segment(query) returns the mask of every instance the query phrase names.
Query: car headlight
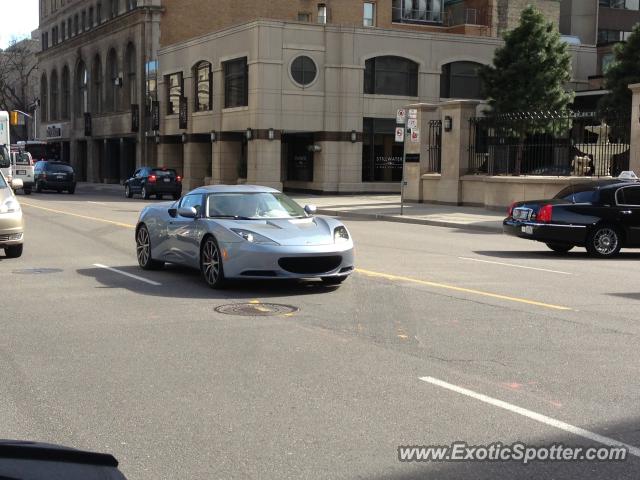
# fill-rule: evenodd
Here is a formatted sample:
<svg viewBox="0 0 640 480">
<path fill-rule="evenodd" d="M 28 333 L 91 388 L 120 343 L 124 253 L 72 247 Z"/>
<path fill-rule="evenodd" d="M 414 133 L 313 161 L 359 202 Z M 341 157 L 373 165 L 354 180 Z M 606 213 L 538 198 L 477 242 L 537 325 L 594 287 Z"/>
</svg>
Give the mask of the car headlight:
<svg viewBox="0 0 640 480">
<path fill-rule="evenodd" d="M 242 229 L 237 229 L 233 228 L 230 230 L 245 240 L 251 243 L 258 244 L 275 245 L 279 245 L 278 243 L 265 236 L 259 234 L 248 230 Z"/>
<path fill-rule="evenodd" d="M 337 243 L 342 243 L 347 242 L 351 239 L 347 230 L 344 226 L 341 226 L 334 229 L 334 242 Z"/>
<path fill-rule="evenodd" d="M 19 202 L 13 198 L 9 198 L 0 204 L 0 214 L 9 213 L 13 213 L 20 212 L 21 208 Z"/>
</svg>

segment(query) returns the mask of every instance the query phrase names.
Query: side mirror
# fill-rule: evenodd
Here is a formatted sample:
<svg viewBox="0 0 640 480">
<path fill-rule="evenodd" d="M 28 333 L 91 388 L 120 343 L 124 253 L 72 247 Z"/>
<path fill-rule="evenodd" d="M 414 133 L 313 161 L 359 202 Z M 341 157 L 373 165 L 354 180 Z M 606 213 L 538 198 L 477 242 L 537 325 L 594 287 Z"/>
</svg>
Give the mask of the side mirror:
<svg viewBox="0 0 640 480">
<path fill-rule="evenodd" d="M 177 208 L 173 207 L 172 207 L 168 209 L 168 211 L 169 215 L 174 218 L 177 216 Z"/>
<path fill-rule="evenodd" d="M 317 207 L 314 205 L 305 205 L 304 210 L 308 215 L 315 215 L 317 211 Z"/>
<path fill-rule="evenodd" d="M 187 218 L 195 218 L 199 215 L 195 207 L 180 207 L 177 212 L 179 216 Z"/>
<path fill-rule="evenodd" d="M 13 190 L 18 190 L 23 188 L 24 187 L 23 180 L 21 179 L 13 179 L 11 182 L 11 186 Z"/>
</svg>

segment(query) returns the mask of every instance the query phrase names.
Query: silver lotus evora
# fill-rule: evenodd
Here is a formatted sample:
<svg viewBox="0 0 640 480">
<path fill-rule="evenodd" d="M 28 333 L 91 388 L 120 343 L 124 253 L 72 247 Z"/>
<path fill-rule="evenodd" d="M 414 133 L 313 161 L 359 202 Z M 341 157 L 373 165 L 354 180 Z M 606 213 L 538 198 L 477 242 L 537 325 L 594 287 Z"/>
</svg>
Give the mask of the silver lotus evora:
<svg viewBox="0 0 640 480">
<path fill-rule="evenodd" d="M 214 288 L 220 287 L 226 279 L 289 278 L 319 278 L 329 284 L 340 284 L 354 269 L 353 241 L 347 228 L 339 221 L 331 217 L 315 216 L 315 208 L 310 206 L 303 208 L 284 194 L 272 188 L 247 185 L 217 185 L 198 188 L 185 195 L 177 202 L 161 203 L 145 207 L 140 214 L 135 231 L 137 257 L 140 267 L 148 270 L 161 268 L 166 262 L 180 264 L 199 269 L 208 285 Z"/>
</svg>

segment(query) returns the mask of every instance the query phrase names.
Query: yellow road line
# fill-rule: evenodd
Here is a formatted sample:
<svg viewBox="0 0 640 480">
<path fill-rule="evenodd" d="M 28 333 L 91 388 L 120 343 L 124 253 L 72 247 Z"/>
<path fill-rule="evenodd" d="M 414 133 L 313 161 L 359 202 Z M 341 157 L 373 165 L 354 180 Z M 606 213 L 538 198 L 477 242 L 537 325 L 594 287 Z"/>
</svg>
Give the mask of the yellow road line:
<svg viewBox="0 0 640 480">
<path fill-rule="evenodd" d="M 503 295 L 472 289 L 434 282 L 408 277 L 388 274 L 371 271 L 358 268 L 356 271 L 367 276 L 387 279 L 387 280 L 407 282 L 432 287 L 487 297 L 546 308 L 558 310 L 568 311 L 573 309 L 568 307 L 550 304 L 527 299 Z"/>
<path fill-rule="evenodd" d="M 568 307 L 550 304 L 527 299 L 503 295 L 440 283 L 422 280 L 414 278 L 371 271 L 358 268 L 356 271 L 365 275 L 372 277 L 382 278 L 393 281 L 399 281 L 406 282 L 443 289 L 476 295 L 530 305 L 557 310 L 568 311 L 573 309 Z M 58 210 L 35 205 L 25 202 L 19 202 L 23 205 L 42 210 L 51 212 L 99 222 L 106 223 L 125 228 L 134 229 L 135 225 L 128 224 L 100 218 L 82 215 L 66 211 Z"/>
<path fill-rule="evenodd" d="M 128 224 L 100 218 L 82 215 L 66 211 L 58 210 L 44 207 L 21 201 L 19 204 L 42 210 L 76 217 L 88 220 L 96 221 L 110 224 L 129 229 L 134 229 L 135 225 Z"/>
</svg>

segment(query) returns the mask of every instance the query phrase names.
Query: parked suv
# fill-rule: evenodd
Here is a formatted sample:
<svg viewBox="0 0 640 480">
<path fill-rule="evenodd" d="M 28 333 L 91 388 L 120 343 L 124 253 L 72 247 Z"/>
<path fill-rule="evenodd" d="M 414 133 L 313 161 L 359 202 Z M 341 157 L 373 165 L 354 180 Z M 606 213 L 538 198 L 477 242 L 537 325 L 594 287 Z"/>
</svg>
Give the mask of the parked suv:
<svg viewBox="0 0 640 480">
<path fill-rule="evenodd" d="M 11 154 L 12 171 L 14 179 L 21 179 L 23 183 L 23 192 L 27 195 L 31 194 L 34 183 L 34 163 L 30 153 L 22 151 L 12 151 Z"/>
<path fill-rule="evenodd" d="M 142 167 L 135 172 L 133 176 L 124 182 L 125 190 L 125 197 L 132 198 L 134 194 L 139 194 L 145 199 L 149 199 L 151 195 L 155 195 L 159 200 L 165 195 L 171 195 L 175 201 L 181 197 L 182 189 L 182 179 L 174 169 L 151 167 Z"/>
<path fill-rule="evenodd" d="M 38 193 L 44 190 L 55 190 L 61 193 L 64 189 L 71 194 L 75 193 L 76 184 L 75 173 L 73 169 L 69 164 L 57 161 L 50 161 L 44 160 L 36 163 L 34 171 L 34 175 L 35 189 Z"/>
</svg>

